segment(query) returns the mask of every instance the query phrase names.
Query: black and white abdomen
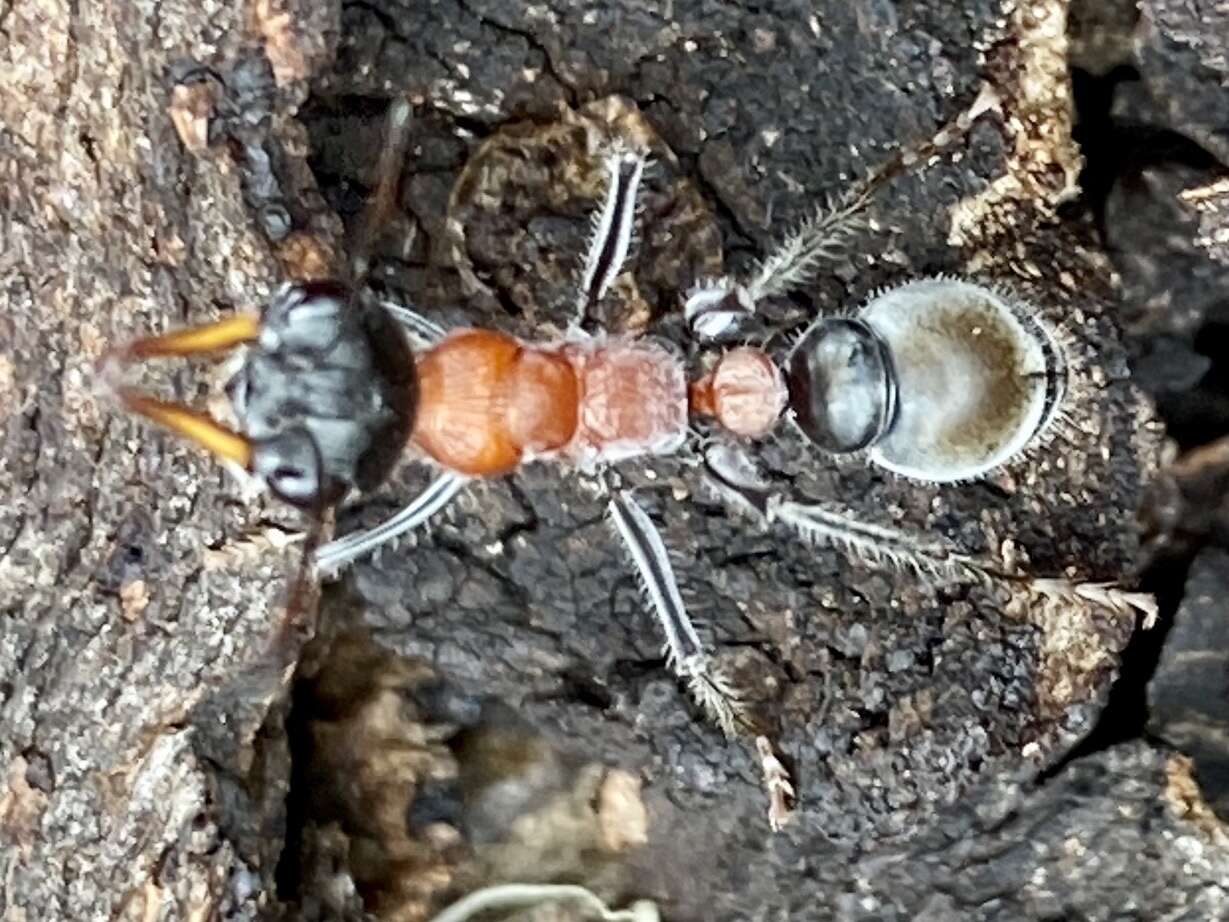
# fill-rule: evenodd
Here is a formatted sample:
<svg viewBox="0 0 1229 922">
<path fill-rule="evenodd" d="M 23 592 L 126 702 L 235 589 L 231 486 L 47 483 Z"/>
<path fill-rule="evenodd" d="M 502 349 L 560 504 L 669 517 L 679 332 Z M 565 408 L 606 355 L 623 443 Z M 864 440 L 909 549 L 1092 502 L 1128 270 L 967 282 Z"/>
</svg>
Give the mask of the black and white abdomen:
<svg viewBox="0 0 1229 922">
<path fill-rule="evenodd" d="M 1015 458 L 1043 432 L 1056 416 L 1066 387 L 1066 361 L 1055 339 L 1031 309 L 994 290 L 966 281 L 940 278 L 912 282 L 877 295 L 852 318 L 824 318 L 810 327 L 792 351 L 787 364 L 791 403 L 796 423 L 809 440 L 832 452 L 868 450 L 870 461 L 902 475 L 936 483 L 979 477 Z"/>
</svg>

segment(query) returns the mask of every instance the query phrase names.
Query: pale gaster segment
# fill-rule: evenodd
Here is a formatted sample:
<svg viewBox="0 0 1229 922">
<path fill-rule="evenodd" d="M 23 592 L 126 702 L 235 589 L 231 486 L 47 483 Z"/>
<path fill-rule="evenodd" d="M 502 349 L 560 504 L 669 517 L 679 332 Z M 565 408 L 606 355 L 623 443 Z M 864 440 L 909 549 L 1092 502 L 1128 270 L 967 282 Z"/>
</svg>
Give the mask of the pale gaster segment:
<svg viewBox="0 0 1229 922">
<path fill-rule="evenodd" d="M 577 278 L 578 318 L 564 338 L 529 342 L 496 330 L 446 328 L 408 308 L 378 302 L 332 282 L 286 288 L 261 315 L 140 341 L 115 353 L 124 360 L 245 345 L 248 353 L 230 391 L 240 431 L 234 433 L 192 410 L 116 388 L 126 405 L 263 478 L 283 500 L 316 507 L 383 481 L 402 449 L 440 472 L 432 483 L 387 522 L 328 543 L 314 555 L 319 570 L 333 571 L 427 522 L 472 479 L 508 475 L 534 459 L 595 473 L 608 492 L 610 519 L 642 581 L 665 644 L 666 658 L 713 720 L 729 733 L 754 732 L 773 801 L 772 823 L 784 823 L 788 779 L 685 609 L 670 554 L 652 519 L 628 491 L 612 486 L 607 473 L 615 463 L 683 450 L 692 428 L 711 430 L 700 464 L 707 482 L 737 510 L 863 557 L 950 579 L 1006 580 L 1053 595 L 1075 585 L 1013 572 L 997 561 L 958 553 L 944 541 L 858 520 L 837 507 L 796 501 L 763 483 L 744 446 L 792 421 L 818 447 L 834 452 L 868 450 L 875 464 L 933 481 L 975 477 L 1016 457 L 1053 417 L 1063 393 L 1062 354 L 1034 314 L 987 286 L 946 279 L 909 283 L 872 299 L 855 317 L 818 320 L 783 357 L 748 345 L 721 351 L 694 374 L 674 348 L 644 336 L 607 337 L 583 332 L 629 252 L 651 131 L 634 106 L 612 97 L 600 108 L 626 137 L 603 154 L 608 183 Z M 955 142 L 994 99 L 983 93 L 970 109 L 926 142 L 907 149 L 786 238 L 745 279 L 699 282 L 686 297 L 684 312 L 699 339 L 727 333 L 766 299 L 799 287 L 853 234 L 877 187 Z M 1146 607 L 1146 597 L 1098 584 L 1097 599 L 1121 606 Z M 393 106 L 390 136 L 408 124 L 404 107 Z M 386 169 L 399 168 L 399 158 L 385 156 Z"/>
<path fill-rule="evenodd" d="M 836 453 L 866 450 L 872 463 L 901 475 L 936 483 L 978 478 L 1014 459 L 1039 437 L 1053 421 L 1066 390 L 1067 364 L 1057 341 L 1029 306 L 993 289 L 959 279 L 937 278 L 911 282 L 876 295 L 852 317 L 818 319 L 799 339 L 787 359 L 787 374 L 797 427 L 817 446 Z"/>
</svg>

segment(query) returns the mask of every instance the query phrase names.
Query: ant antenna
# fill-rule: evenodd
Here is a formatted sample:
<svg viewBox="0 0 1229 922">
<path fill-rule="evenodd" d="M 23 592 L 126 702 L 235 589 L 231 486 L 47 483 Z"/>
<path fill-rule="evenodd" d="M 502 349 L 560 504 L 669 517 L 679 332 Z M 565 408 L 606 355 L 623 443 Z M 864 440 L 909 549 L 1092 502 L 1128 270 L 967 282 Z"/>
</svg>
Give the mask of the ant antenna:
<svg viewBox="0 0 1229 922">
<path fill-rule="evenodd" d="M 300 616 L 313 610 L 312 602 L 319 599 L 319 586 L 314 578 L 313 557 L 323 538 L 328 508 L 318 502 L 310 514 L 310 522 L 292 581 L 281 620 L 270 644 L 270 650 L 277 654 L 280 661 L 289 662 L 290 658 L 286 656 L 290 648 L 290 643 L 301 627 Z"/>
<path fill-rule="evenodd" d="M 351 270 L 356 282 L 364 279 L 369 269 L 371 253 L 385 226 L 392 218 L 397 209 L 401 170 L 409 144 L 412 105 L 407 97 L 401 96 L 392 100 L 385 120 L 384 141 L 376 168 L 376 186 L 364 209 L 351 263 Z M 416 225 L 411 224 L 409 243 L 416 232 Z"/>
</svg>

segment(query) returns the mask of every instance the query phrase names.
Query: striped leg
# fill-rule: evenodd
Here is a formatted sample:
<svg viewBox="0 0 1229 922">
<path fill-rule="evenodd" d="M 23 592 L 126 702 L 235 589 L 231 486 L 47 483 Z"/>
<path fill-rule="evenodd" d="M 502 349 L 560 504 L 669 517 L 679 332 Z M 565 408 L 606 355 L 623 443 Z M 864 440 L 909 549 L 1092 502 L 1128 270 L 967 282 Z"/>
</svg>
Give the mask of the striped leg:
<svg viewBox="0 0 1229 922">
<path fill-rule="evenodd" d="M 445 338 L 447 331 L 444 327 L 413 310 L 387 300 L 381 300 L 381 307 L 400 324 L 411 338 L 412 344 L 419 349 L 425 349 L 437 344 Z"/>
<path fill-rule="evenodd" d="M 446 506 L 467 482 L 467 478 L 451 473 L 447 473 L 438 477 L 421 493 L 390 519 L 372 528 L 346 535 L 319 548 L 313 555 L 313 565 L 319 573 L 333 574 L 345 566 L 420 525 Z"/>
<path fill-rule="evenodd" d="M 635 564 L 654 612 L 665 636 L 667 662 L 686 683 L 692 695 L 710 717 L 730 738 L 751 728 L 737 690 L 710 660 L 684 607 L 664 543 L 649 517 L 625 489 L 614 492 L 609 504 L 611 519 Z M 779 831 L 789 822 L 793 813 L 794 791 L 791 779 L 768 737 L 756 734 L 754 743 L 769 800 L 768 819 L 772 831 Z"/>
<path fill-rule="evenodd" d="M 693 696 L 713 721 L 730 737 L 746 724 L 742 704 L 734 687 L 710 660 L 684 606 L 664 542 L 654 524 L 628 491 L 618 489 L 611 498 L 608 508 L 612 522 L 633 560 L 665 639 L 665 651 L 668 664 L 686 683 Z"/>
<path fill-rule="evenodd" d="M 997 583 L 1016 587 L 1044 604 L 1056 602 L 1079 607 L 1091 607 L 1111 614 L 1141 616 L 1144 628 L 1153 626 L 1157 615 L 1157 603 L 1151 594 L 1125 590 L 1110 582 L 1077 581 L 1063 577 L 1045 578 L 1020 571 L 1008 562 L 962 552 L 943 539 L 897 528 L 864 522 L 845 511 L 827 504 L 797 502 L 774 492 L 760 480 L 748 459 L 739 450 L 725 446 L 705 452 L 705 464 L 709 485 L 730 504 L 768 524 L 781 524 L 809 542 L 833 545 L 853 559 L 903 570 L 938 582 Z"/>
<path fill-rule="evenodd" d="M 638 192 L 646 162 L 645 151 L 619 147 L 612 150 L 605 159 L 608 174 L 606 194 L 601 209 L 594 214 L 591 235 L 582 270 L 577 302 L 577 315 L 573 323 L 574 329 L 583 329 L 591 319 L 590 313 L 605 294 L 626 260 L 632 240 Z"/>
</svg>

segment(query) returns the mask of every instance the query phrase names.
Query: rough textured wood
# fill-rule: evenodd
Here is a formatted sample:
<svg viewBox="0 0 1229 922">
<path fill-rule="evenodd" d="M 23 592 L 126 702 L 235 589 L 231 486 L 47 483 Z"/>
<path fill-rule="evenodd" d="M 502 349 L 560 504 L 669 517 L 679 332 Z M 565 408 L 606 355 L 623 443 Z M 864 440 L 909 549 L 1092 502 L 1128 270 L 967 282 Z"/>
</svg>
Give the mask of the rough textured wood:
<svg viewBox="0 0 1229 922">
<path fill-rule="evenodd" d="M 293 656 L 269 648 L 279 631 L 288 557 L 271 549 L 293 518 L 237 504 L 234 486 L 200 456 L 124 417 L 95 388 L 94 364 L 107 344 L 178 322 L 260 303 L 278 281 L 279 265 L 254 225 L 236 169 L 223 149 L 198 158 L 185 152 L 168 116 L 173 71 L 185 61 L 263 63 L 237 5 L 60 3 L 6 2 L 0 10 L 1 341 L 5 441 L 0 480 L 0 737 L 2 888 L 0 915 L 7 920 L 256 918 L 270 904 L 288 762 L 284 737 L 276 729 Z M 228 801 L 242 800 L 243 828 L 225 828 Z M 264 775 L 265 783 L 248 792 L 247 781 Z"/>
<path fill-rule="evenodd" d="M 92 363 L 111 340 L 260 303 L 281 277 L 320 274 L 345 264 L 340 222 L 362 201 L 386 98 L 405 91 L 420 101 L 399 218 L 384 236 L 377 280 L 447 322 L 463 317 L 525 335 L 566 323 L 564 294 L 590 206 L 584 153 L 561 115 L 616 92 L 633 100 L 668 148 L 649 184 L 643 238 L 611 325 L 646 324 L 681 342 L 673 304 L 692 276 L 744 264 L 821 195 L 956 114 L 988 79 L 1003 108 L 976 128 L 961 158 L 900 182 L 876 207 L 877 233 L 796 301 L 768 306 L 769 321 L 798 324 L 811 309 L 856 304 L 879 286 L 927 272 L 978 272 L 1023 293 L 1070 329 L 1080 367 L 1075 435 L 991 483 L 936 490 L 886 479 L 857 464 L 822 464 L 790 438 L 765 446 L 759 459 L 779 482 L 813 498 L 839 497 L 871 519 L 932 530 L 971 550 L 996 553 L 1010 536 L 1038 570 L 1109 579 L 1131 574 L 1138 540 L 1132 514 L 1158 457 L 1158 433 L 1117 343 L 1111 269 L 1090 227 L 1055 216 L 1079 175 L 1066 73 L 1065 3 L 763 4 L 511 4 L 478 0 L 100 5 L 0 0 L 0 401 L 7 434 L 0 459 L 0 918 L 13 919 L 361 918 L 363 901 L 385 919 L 421 919 L 445 897 L 489 881 L 533 874 L 584 880 L 610 899 L 655 898 L 670 918 L 1106 918 L 1132 885 L 1142 916 L 1224 910 L 1225 836 L 1182 760 L 1140 742 L 1083 758 L 1036 782 L 1094 723 L 1134 623 L 975 590 L 931 586 L 748 528 L 699 495 L 686 466 L 666 460 L 626 471 L 678 555 L 690 604 L 737 673 L 753 679 L 800 785 L 799 818 L 783 837 L 769 835 L 754 757 L 703 724 L 660 662 L 657 639 L 591 486 L 541 467 L 471 491 L 454 518 L 405 551 L 359 567 L 329 597 L 320 638 L 304 656 L 281 611 L 292 553 L 276 550 L 296 518 L 277 509 L 241 507 L 235 486 L 197 455 L 117 414 L 93 389 Z M 463 198 L 467 257 L 493 297 L 466 288 L 443 223 L 453 184 L 484 139 L 493 165 Z M 408 472 L 342 527 L 383 515 L 416 479 Z M 528 153 L 514 170 L 496 155 L 511 122 Z M 601 797 L 614 766 L 644 786 Z M 178 372 L 162 385 L 205 396 L 199 378 Z"/>
</svg>

